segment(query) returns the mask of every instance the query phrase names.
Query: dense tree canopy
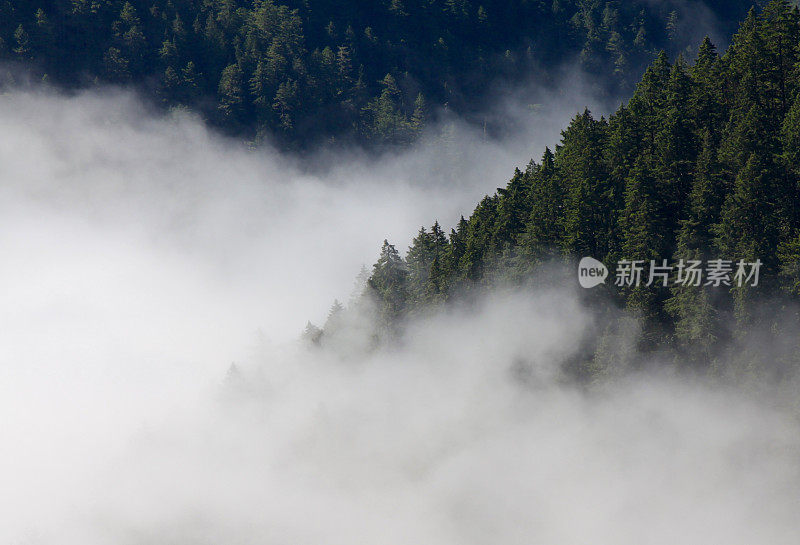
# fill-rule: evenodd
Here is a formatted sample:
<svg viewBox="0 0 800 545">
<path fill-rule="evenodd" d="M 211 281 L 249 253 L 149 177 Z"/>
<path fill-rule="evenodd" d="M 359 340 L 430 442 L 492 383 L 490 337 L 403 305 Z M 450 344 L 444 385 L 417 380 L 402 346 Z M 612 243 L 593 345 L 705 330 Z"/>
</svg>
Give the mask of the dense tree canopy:
<svg viewBox="0 0 800 545">
<path fill-rule="evenodd" d="M 687 42 L 679 31 L 680 21 L 690 22 L 696 9 L 708 9 L 723 24 L 741 18 L 750 1 L 708 2 L 698 7 L 680 1 L 516 0 L 363 0 L 345 2 L 326 0 L 1 0 L 0 5 L 0 59 L 19 62 L 50 82 L 74 87 L 100 82 L 135 85 L 167 106 L 186 105 L 203 113 L 209 120 L 230 131 L 252 138 L 270 136 L 292 147 L 340 137 L 381 144 L 409 142 L 420 130 L 426 117 L 442 105 L 466 115 L 481 107 L 494 82 L 546 78 L 550 68 L 577 58 L 585 69 L 616 89 L 628 87 L 660 48 L 676 54 Z"/>
<path fill-rule="evenodd" d="M 613 286 L 603 291 L 607 316 L 635 317 L 642 322 L 637 350 L 667 352 L 683 363 L 699 368 L 716 369 L 721 346 L 748 346 L 745 341 L 756 332 L 778 335 L 797 315 L 800 288 L 800 77 L 800 13 L 790 2 L 773 0 L 761 12 L 751 11 L 722 57 L 707 38 L 691 67 L 680 56 L 672 62 L 662 52 L 647 70 L 629 102 L 607 120 L 585 111 L 571 120 L 554 152 L 547 148 L 540 162 L 516 171 L 506 187 L 482 200 L 468 219 L 461 221 L 445 243 L 438 224 L 415 237 L 404 264 L 411 272 L 406 289 L 393 285 L 393 294 L 409 289 L 404 304 L 393 300 L 392 307 L 407 313 L 433 302 L 447 301 L 498 282 L 535 281 L 540 265 L 555 258 L 568 264 L 583 256 L 594 256 L 614 272 L 621 259 L 675 263 L 717 259 L 730 260 L 735 274 L 737 261 L 762 262 L 759 285 L 668 285 L 658 282 Z M 800 345 L 781 355 L 742 354 L 740 370 L 779 373 L 800 367 Z M 609 333 L 593 350 L 584 369 L 597 373 L 611 356 L 606 353 L 617 326 L 609 327 Z M 370 283 L 381 291 L 383 280 L 376 273 Z M 422 297 L 423 293 L 436 293 L 438 298 Z"/>
</svg>

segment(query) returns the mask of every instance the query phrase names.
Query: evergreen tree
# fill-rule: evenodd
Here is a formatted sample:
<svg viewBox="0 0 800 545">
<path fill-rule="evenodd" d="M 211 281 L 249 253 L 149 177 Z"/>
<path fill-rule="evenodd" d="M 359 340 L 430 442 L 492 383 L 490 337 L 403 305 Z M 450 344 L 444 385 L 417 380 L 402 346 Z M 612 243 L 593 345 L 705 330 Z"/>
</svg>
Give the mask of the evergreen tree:
<svg viewBox="0 0 800 545">
<path fill-rule="evenodd" d="M 532 179 L 531 183 L 530 210 L 524 232 L 520 238 L 521 251 L 524 257 L 523 266 L 523 273 L 528 271 L 527 263 L 536 263 L 556 256 L 564 238 L 563 229 L 563 218 L 565 207 L 565 198 L 564 191 L 556 172 L 553 154 L 550 149 L 546 148 L 540 165 L 532 169 L 531 175 Z"/>
<path fill-rule="evenodd" d="M 219 82 L 218 91 L 219 103 L 218 107 L 220 112 L 225 119 L 232 122 L 240 122 L 245 110 L 244 97 L 242 85 L 243 76 L 240 68 L 238 64 L 231 64 L 224 69 Z"/>
<path fill-rule="evenodd" d="M 342 304 L 337 300 L 334 301 L 330 309 L 325 323 L 322 329 L 326 338 L 335 335 L 344 325 L 344 314 L 345 310 Z"/>
<path fill-rule="evenodd" d="M 15 46 L 13 50 L 14 52 L 20 60 L 29 60 L 32 53 L 30 37 L 26 31 L 21 23 L 16 29 L 13 36 Z"/>
<path fill-rule="evenodd" d="M 409 287 L 409 299 L 412 306 L 417 307 L 429 302 L 445 291 L 447 287 L 442 283 L 443 267 L 443 261 L 448 243 L 447 239 L 438 222 L 435 222 L 429 233 L 423 227 L 412 242 L 405 259 L 409 273 L 408 281 Z"/>
<path fill-rule="evenodd" d="M 368 282 L 369 287 L 377 296 L 380 306 L 379 310 L 383 325 L 390 328 L 406 315 L 409 291 L 408 280 L 408 270 L 406 264 L 397 251 L 395 247 L 384 240 L 379 259 L 373 268 L 372 274 Z"/>
<path fill-rule="evenodd" d="M 691 82 L 681 59 L 671 69 L 663 105 L 656 117 L 659 128 L 656 132 L 654 143 L 656 162 L 654 174 L 657 186 L 655 193 L 658 201 L 655 212 L 660 228 L 665 235 L 663 243 L 662 256 L 673 255 L 675 242 L 674 237 L 679 221 L 683 216 L 687 197 L 692 184 L 692 173 L 697 153 L 693 120 L 691 115 L 689 99 Z"/>
<path fill-rule="evenodd" d="M 582 114 L 575 117 L 568 128 L 562 134 L 562 143 L 557 149 L 555 156 L 555 165 L 566 192 L 566 200 L 564 224 L 564 245 L 566 250 L 576 255 L 595 256 L 598 260 L 603 258 L 610 252 L 616 212 L 613 208 L 613 189 L 606 168 L 604 153 L 608 127 L 605 120 L 595 120 L 586 109 Z"/>
</svg>

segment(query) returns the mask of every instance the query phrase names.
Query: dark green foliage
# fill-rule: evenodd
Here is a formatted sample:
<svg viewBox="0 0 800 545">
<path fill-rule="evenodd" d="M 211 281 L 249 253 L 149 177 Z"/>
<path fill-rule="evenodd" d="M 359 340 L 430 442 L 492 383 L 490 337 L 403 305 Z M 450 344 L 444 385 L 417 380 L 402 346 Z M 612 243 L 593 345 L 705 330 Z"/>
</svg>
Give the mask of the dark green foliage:
<svg viewBox="0 0 800 545">
<path fill-rule="evenodd" d="M 679 56 L 672 64 L 663 52 L 646 71 L 631 100 L 606 121 L 584 111 L 571 121 L 554 153 L 546 149 L 540 164 L 531 162 L 524 172 L 517 168 L 507 186 L 482 199 L 468 220 L 461 220 L 447 242 L 436 224 L 432 233 L 422 229 L 408 253 L 409 281 L 406 285 L 401 259 L 382 256 L 371 281 L 387 293 L 386 307 L 411 312 L 452 297 L 456 285 L 462 294 L 502 282 L 527 282 L 548 259 L 572 261 L 589 255 L 613 267 L 620 260 L 642 260 L 645 264 L 640 286 L 612 286 L 607 283 L 609 297 L 591 299 L 609 319 L 592 358 L 574 367 L 586 375 L 609 373 L 614 359 L 631 362 L 631 350 L 671 353 L 681 364 L 718 373 L 775 373 L 764 357 L 744 348 L 758 331 L 762 341 L 789 329 L 787 320 L 796 319 L 800 295 L 800 147 L 800 15 L 788 2 L 772 1 L 761 13 L 751 12 L 722 58 L 706 38 L 692 67 Z M 732 281 L 739 260 L 762 262 L 759 286 L 683 286 L 674 281 L 678 264 L 716 259 L 733 260 Z M 647 286 L 650 261 L 675 265 L 670 287 L 659 281 Z M 389 289 L 385 280 L 390 262 L 397 262 L 394 285 L 403 287 Z M 734 351 L 725 358 L 739 363 L 726 370 L 719 365 L 724 346 Z M 625 341 L 634 318 L 638 329 L 634 348 Z M 781 374 L 798 358 L 778 356 Z M 617 302 L 620 309 L 609 309 L 608 302 Z"/>
<path fill-rule="evenodd" d="M 379 310 L 382 321 L 385 326 L 390 327 L 404 317 L 409 304 L 409 272 L 405 262 L 394 246 L 384 240 L 379 260 L 373 267 L 373 272 L 368 281 L 368 288 L 374 292 L 381 304 Z"/>
<path fill-rule="evenodd" d="M 607 255 L 611 245 L 611 238 L 614 221 L 612 180 L 608 175 L 603 153 L 605 147 L 608 127 L 605 120 L 594 120 L 586 109 L 581 115 L 575 117 L 569 127 L 562 134 L 562 143 L 556 148 L 555 165 L 559 173 L 560 181 L 566 194 L 565 207 L 563 248 L 570 253 L 584 255 Z"/>
<path fill-rule="evenodd" d="M 384 143 L 397 144 L 411 143 L 419 127 L 419 121 L 415 126 L 408 114 L 404 113 L 402 105 L 402 94 L 392 74 L 387 74 L 381 81 L 382 89 L 380 95 L 371 100 L 364 108 L 365 134 Z"/>
<path fill-rule="evenodd" d="M 0 60 L 21 61 L 56 84 L 79 86 L 92 82 L 132 83 L 167 106 L 181 105 L 199 109 L 210 122 L 248 138 L 270 137 L 294 147 L 345 137 L 374 145 L 407 143 L 420 133 L 425 117 L 443 107 L 470 115 L 486 101 L 498 81 L 525 81 L 534 73 L 541 81 L 546 69 L 579 56 L 583 67 L 613 93 L 626 89 L 659 48 L 675 53 L 686 48 L 676 23 L 689 7 L 679 0 L 666 0 L 656 7 L 650 1 L 528 0 L 393 0 L 366 2 L 319 0 L 149 0 L 77 0 L 58 2 L 0 2 Z M 750 3 L 740 0 L 710 7 L 723 23 L 738 20 Z M 777 44 L 768 54 L 786 70 L 794 58 L 768 35 L 766 41 Z M 786 101 L 792 96 L 790 87 L 776 87 L 774 99 Z M 776 21 L 790 26 L 776 13 Z"/>
<path fill-rule="evenodd" d="M 559 246 L 564 239 L 565 191 L 557 174 L 553 152 L 548 147 L 543 154 L 541 165 L 532 164 L 526 174 L 530 177 L 530 196 L 527 203 L 529 211 L 519 239 L 520 262 L 524 273 L 528 273 L 536 264 L 549 260 L 557 255 Z"/>
<path fill-rule="evenodd" d="M 444 272 L 448 240 L 437 221 L 429 232 L 422 227 L 408 251 L 405 259 L 409 273 L 409 295 L 412 306 L 418 307 L 425 303 L 438 301 L 442 299 L 447 290 L 446 280 Z"/>
</svg>

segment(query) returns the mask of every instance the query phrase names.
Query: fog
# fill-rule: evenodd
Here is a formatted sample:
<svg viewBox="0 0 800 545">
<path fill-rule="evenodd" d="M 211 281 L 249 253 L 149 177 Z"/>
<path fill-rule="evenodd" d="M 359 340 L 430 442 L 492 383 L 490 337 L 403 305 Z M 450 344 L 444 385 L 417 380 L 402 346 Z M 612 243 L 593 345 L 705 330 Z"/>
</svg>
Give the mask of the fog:
<svg viewBox="0 0 800 545">
<path fill-rule="evenodd" d="M 800 437 L 797 414 L 778 399 L 667 375 L 640 376 L 582 388 L 565 382 L 558 368 L 598 326 L 578 301 L 572 285 L 544 292 L 495 292 L 469 313 L 451 311 L 413 321 L 403 345 L 348 360 L 296 342 L 307 319 L 321 323 L 333 299 L 347 300 L 360 266 L 372 264 L 384 237 L 405 249 L 418 228 L 437 219 L 447 228 L 550 144 L 574 112 L 587 106 L 603 114 L 609 105 L 595 103 L 575 85 L 570 95 L 520 93 L 499 108 L 517 112 L 522 130 L 502 141 L 489 141 L 456 121 L 432 129 L 418 147 L 373 159 L 356 152 L 297 158 L 223 139 L 185 111 L 162 116 L 125 91 L 110 89 L 66 97 L 43 91 L 10 91 L 0 96 L 0 278 L 0 542 L 13 544 L 426 543 L 789 544 L 800 537 Z M 240 372 L 225 375 L 233 361 Z"/>
</svg>

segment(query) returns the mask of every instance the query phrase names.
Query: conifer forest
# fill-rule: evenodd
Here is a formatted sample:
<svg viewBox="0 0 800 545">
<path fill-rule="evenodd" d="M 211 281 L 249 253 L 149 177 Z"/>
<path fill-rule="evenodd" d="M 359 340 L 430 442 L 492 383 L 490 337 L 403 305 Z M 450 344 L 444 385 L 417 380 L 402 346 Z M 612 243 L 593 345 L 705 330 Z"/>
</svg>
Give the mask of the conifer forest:
<svg viewBox="0 0 800 545">
<path fill-rule="evenodd" d="M 0 0 L 0 545 L 698 545 L 796 545 L 800 540 L 800 3 L 779 0 Z"/>
</svg>

